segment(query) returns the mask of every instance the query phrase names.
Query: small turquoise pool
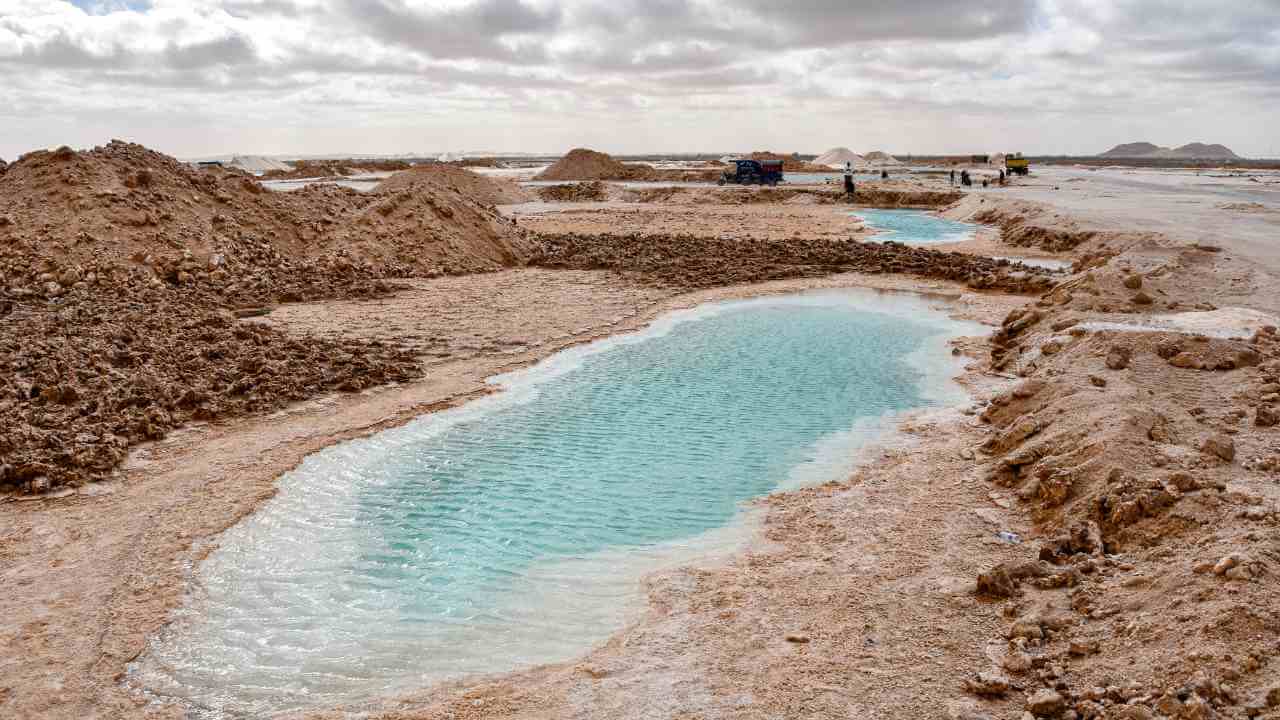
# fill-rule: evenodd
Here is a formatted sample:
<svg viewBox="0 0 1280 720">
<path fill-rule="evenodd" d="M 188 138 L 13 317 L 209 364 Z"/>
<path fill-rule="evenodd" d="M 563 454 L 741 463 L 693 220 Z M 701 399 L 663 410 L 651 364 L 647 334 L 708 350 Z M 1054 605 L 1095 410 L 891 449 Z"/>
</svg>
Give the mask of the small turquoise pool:
<svg viewBox="0 0 1280 720">
<path fill-rule="evenodd" d="M 860 209 L 849 214 L 861 219 L 869 226 L 880 231 L 869 239 L 873 242 L 893 241 L 909 245 L 927 245 L 967 241 L 974 237 L 975 227 L 971 224 L 945 219 L 926 211 L 886 209 Z"/>
<path fill-rule="evenodd" d="M 470 673 L 496 672 L 576 656 L 622 627 L 644 604 L 639 581 L 648 572 L 738 549 L 751 535 L 746 502 L 781 488 L 847 476 L 857 448 L 883 431 L 887 417 L 946 401 L 958 391 L 948 380 L 956 369 L 945 340 L 975 328 L 950 321 L 919 296 L 827 291 L 715 304 L 668 315 L 646 330 L 563 352 L 532 368 L 496 379 L 505 392 L 314 454 L 280 481 L 280 494 L 222 537 L 218 548 L 194 571 L 191 592 L 173 622 L 134 666 L 130 682 L 152 694 L 182 700 L 199 717 L 244 717 L 359 701 Z"/>
</svg>

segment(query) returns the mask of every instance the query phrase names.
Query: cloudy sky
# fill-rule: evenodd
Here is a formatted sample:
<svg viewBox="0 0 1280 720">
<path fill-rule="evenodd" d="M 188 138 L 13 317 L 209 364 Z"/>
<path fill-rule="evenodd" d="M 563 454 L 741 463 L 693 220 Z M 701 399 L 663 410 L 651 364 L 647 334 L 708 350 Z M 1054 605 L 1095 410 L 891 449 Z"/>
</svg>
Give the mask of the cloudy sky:
<svg viewBox="0 0 1280 720">
<path fill-rule="evenodd" d="M 1222 142 L 1246 156 L 1280 156 L 1280 0 L 307 0 L 0 0 L 0 157 L 9 159 L 30 149 L 63 144 L 84 147 L 123 137 L 184 158 L 234 152 L 284 154 L 437 152 L 467 150 L 556 152 L 584 145 L 616 153 L 751 150 L 818 152 L 837 145 L 904 153 L 1009 152 L 1093 154 L 1121 142 Z"/>
</svg>

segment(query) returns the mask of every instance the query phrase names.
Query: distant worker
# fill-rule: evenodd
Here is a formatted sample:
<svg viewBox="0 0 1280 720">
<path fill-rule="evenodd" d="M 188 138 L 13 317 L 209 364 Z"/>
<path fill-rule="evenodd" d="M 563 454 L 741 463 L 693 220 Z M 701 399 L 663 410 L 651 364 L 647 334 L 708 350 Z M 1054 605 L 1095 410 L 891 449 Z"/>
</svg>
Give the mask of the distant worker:
<svg viewBox="0 0 1280 720">
<path fill-rule="evenodd" d="M 982 187 L 986 189 L 989 185 L 989 181 L 988 179 L 984 177 L 982 181 Z"/>
<path fill-rule="evenodd" d="M 999 184 L 1004 187 L 1006 180 L 1006 176 L 1005 172 L 1002 168 L 999 172 Z"/>
<path fill-rule="evenodd" d="M 888 179 L 889 176 L 887 170 L 883 169 L 882 170 L 881 175 L 881 179 Z"/>
<path fill-rule="evenodd" d="M 960 174 L 960 182 L 962 186 L 967 187 L 971 186 L 972 184 L 971 178 L 967 170 L 962 170 Z"/>
<path fill-rule="evenodd" d="M 956 173 L 954 168 L 952 168 L 949 175 L 950 181 L 950 186 L 954 186 L 956 182 Z"/>
</svg>

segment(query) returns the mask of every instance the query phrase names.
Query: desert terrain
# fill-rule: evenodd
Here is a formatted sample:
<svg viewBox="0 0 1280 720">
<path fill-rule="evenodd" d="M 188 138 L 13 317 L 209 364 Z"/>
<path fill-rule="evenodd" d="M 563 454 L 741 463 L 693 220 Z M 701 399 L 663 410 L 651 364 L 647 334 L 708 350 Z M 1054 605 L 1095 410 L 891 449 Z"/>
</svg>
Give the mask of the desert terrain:
<svg viewBox="0 0 1280 720">
<path fill-rule="evenodd" d="M 186 707 L 138 692 L 127 671 L 180 602 L 192 571 L 225 531 L 273 495 L 278 477 L 316 450 L 494 392 L 485 379 L 582 343 L 644 326 L 665 312 L 714 300 L 833 286 L 929 294 L 956 317 L 985 324 L 990 334 L 956 340 L 968 403 L 910 416 L 845 479 L 761 498 L 762 526 L 748 550 L 716 564 L 671 568 L 646 578 L 647 610 L 605 643 L 573 661 L 455 682 L 355 706 L 303 711 L 297 717 L 428 718 L 1233 718 L 1280 718 L 1280 177 L 1124 169 L 1040 168 L 1003 186 L 953 188 L 946 173 L 897 170 L 847 196 L 828 183 L 764 188 L 716 187 L 706 171 L 636 171 L 592 155 L 525 186 L 446 165 L 406 168 L 365 192 L 321 182 L 282 194 L 237 169 L 194 168 L 137 145 L 116 142 L 96 149 L 34 152 L 0 169 L 0 491 L 0 716 L 27 718 L 190 718 Z M 979 226 L 970 241 L 922 247 L 875 241 L 876 231 L 849 214 L 860 208 L 920 208 Z M 1061 260 L 1062 272 L 1019 261 Z"/>
</svg>

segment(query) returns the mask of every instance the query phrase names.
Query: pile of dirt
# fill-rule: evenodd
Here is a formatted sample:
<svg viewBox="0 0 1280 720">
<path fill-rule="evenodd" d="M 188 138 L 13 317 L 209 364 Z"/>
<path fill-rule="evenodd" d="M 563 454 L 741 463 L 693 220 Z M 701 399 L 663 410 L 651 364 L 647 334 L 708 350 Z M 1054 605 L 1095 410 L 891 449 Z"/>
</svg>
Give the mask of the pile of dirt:
<svg viewBox="0 0 1280 720">
<path fill-rule="evenodd" d="M 597 181 L 572 183 L 538 187 L 537 192 L 538 198 L 545 202 L 588 202 L 603 201 L 608 199 L 607 187 L 603 182 Z"/>
<path fill-rule="evenodd" d="M 253 175 L 258 175 L 270 172 L 288 173 L 295 169 L 286 162 L 263 156 L 234 156 L 229 162 L 225 163 L 224 167 L 240 170 Z"/>
<path fill-rule="evenodd" d="M 1192 248 L 1140 247 L 1056 287 L 1034 304 L 1011 313 L 991 339 L 993 368 L 1027 378 L 1021 384 L 992 398 L 980 416 L 991 430 L 980 450 L 995 503 L 1027 510 L 1042 539 L 1025 547 L 1022 559 L 997 565 L 976 578 L 979 593 L 1004 603 L 997 611 L 1009 630 L 991 644 L 994 668 L 976 668 L 968 690 L 995 703 L 1016 686 L 1025 692 L 1025 709 L 1038 717 L 1074 712 L 1077 717 L 1257 717 L 1280 707 L 1280 691 L 1275 686 L 1275 658 L 1280 650 L 1280 617 L 1274 599 L 1280 595 L 1280 507 L 1274 487 L 1280 463 L 1280 333 L 1271 325 L 1260 326 L 1248 338 L 1207 337 L 1186 332 L 1125 330 L 1122 323 L 1098 324 L 1099 313 L 1146 314 L 1155 303 L 1135 299 L 1147 292 L 1164 306 L 1188 302 L 1186 289 L 1204 286 L 1216 273 L 1211 254 Z"/>
<path fill-rule="evenodd" d="M 863 156 L 865 161 L 869 164 L 876 167 L 887 166 L 897 166 L 903 164 L 898 159 L 887 153 L 882 151 L 870 151 Z"/>
<path fill-rule="evenodd" d="M 514 182 L 509 180 L 485 177 L 463 169 L 464 165 L 448 163 L 431 163 L 417 166 L 394 175 L 378 185 L 377 192 L 386 193 L 411 188 L 424 182 L 445 188 L 484 205 L 518 204 L 532 200 L 532 195 Z"/>
<path fill-rule="evenodd" d="M 239 171 L 200 170 L 137 145 L 115 142 L 83 153 L 66 148 L 27 154 L 0 176 L 0 367 L 5 367 L 0 415 L 0 485 L 39 491 L 100 477 L 111 470 L 130 444 L 157 437 L 184 422 L 262 411 L 323 392 L 357 389 L 416 376 L 418 366 L 408 354 L 373 343 L 294 338 L 270 329 L 237 323 L 231 310 L 313 299 L 374 297 L 391 291 L 385 279 L 489 271 L 522 263 L 530 250 L 523 234 L 476 195 L 488 200 L 508 197 L 509 189 L 457 168 L 412 173 L 368 194 L 332 185 L 317 185 L 289 193 L 272 193 Z"/>
<path fill-rule="evenodd" d="M 1040 293 L 1054 284 L 1054 278 L 1043 271 L 1018 264 L 973 255 L 945 252 L 893 243 L 866 243 L 851 239 L 842 240 L 803 238 L 742 240 L 711 237 L 637 233 L 610 235 L 583 235 L 570 233 L 537 235 L 541 248 L 530 264 L 556 268 L 611 270 L 640 283 L 691 289 L 803 277 L 815 277 L 844 272 L 893 273 L 963 282 L 976 289 L 991 289 L 1014 293 Z"/>
<path fill-rule="evenodd" d="M 1008 209 L 993 208 L 973 215 L 974 222 L 998 226 L 1001 231 L 1001 239 L 1008 244 L 1021 247 L 1033 247 L 1052 252 L 1066 252 L 1094 239 L 1096 233 L 1085 230 L 1078 230 L 1060 223 L 1037 223 L 1035 219 L 1024 214 L 1010 213 Z"/>
<path fill-rule="evenodd" d="M 370 172 L 394 172 L 408 169 L 412 166 L 407 161 L 395 160 L 363 159 L 337 159 L 333 160 L 298 160 L 289 162 L 290 169 L 270 169 L 263 173 L 262 178 L 270 180 L 341 177 Z"/>
<path fill-rule="evenodd" d="M 847 163 L 856 166 L 861 166 L 867 161 L 862 156 L 857 154 L 845 147 L 837 147 L 829 150 L 815 158 L 812 164 L 829 168 L 843 168 Z"/>
<path fill-rule="evenodd" d="M 57 298 L 78 285 L 92 288 L 96 282 L 116 282 L 132 276 L 207 290 L 223 296 L 230 306 L 283 301 L 368 294 L 363 288 L 373 279 L 496 270 L 519 261 L 521 233 L 489 205 L 471 199 L 467 193 L 501 197 L 507 192 L 500 184 L 460 170 L 428 171 L 404 180 L 394 177 L 372 194 L 321 183 L 288 193 L 272 193 L 244 174 L 216 169 L 199 170 L 138 145 L 115 142 L 88 152 L 61 151 L 32 153 L 15 163 L 0 181 L 0 284 L 13 297 Z"/>
<path fill-rule="evenodd" d="M 647 181 L 660 179 L 661 174 L 651 167 L 625 164 L 607 154 L 583 148 L 578 148 L 571 151 L 554 164 L 544 170 L 536 178 L 540 180 L 565 181 L 617 180 L 624 181 Z"/>
</svg>

